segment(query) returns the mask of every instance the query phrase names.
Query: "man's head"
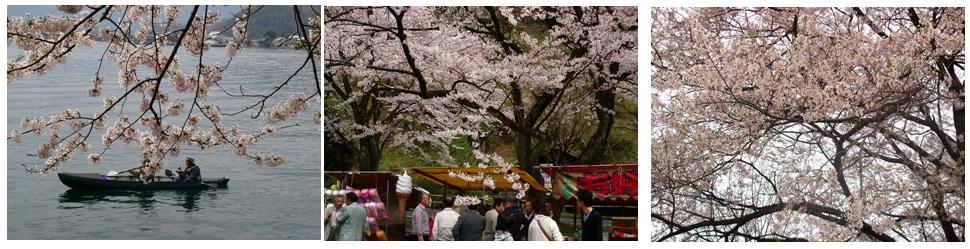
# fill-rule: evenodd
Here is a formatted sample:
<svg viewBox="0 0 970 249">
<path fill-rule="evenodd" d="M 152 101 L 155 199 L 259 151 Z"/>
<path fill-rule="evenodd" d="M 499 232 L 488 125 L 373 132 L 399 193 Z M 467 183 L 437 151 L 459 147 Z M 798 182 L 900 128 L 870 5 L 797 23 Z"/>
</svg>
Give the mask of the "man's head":
<svg viewBox="0 0 970 249">
<path fill-rule="evenodd" d="M 186 162 L 185 160 L 186 165 L 191 166 L 195 165 L 194 162 L 194 158 L 192 157 L 186 157 Z"/>
<path fill-rule="evenodd" d="M 527 214 L 531 214 L 534 212 L 533 205 L 533 201 L 531 200 L 525 200 L 523 204 L 523 211 Z"/>
<path fill-rule="evenodd" d="M 500 212 L 504 211 L 503 200 L 503 198 L 501 197 L 495 197 L 494 200 L 493 208 L 498 212 Z"/>
<path fill-rule="evenodd" d="M 427 207 L 429 206 L 431 201 L 430 199 L 430 195 L 423 193 L 421 193 L 420 196 L 420 204 L 425 207 Z"/>
<path fill-rule="evenodd" d="M 513 199 L 511 198 L 503 198 L 502 205 L 504 210 L 507 210 L 513 206 Z"/>
<path fill-rule="evenodd" d="M 477 212 L 479 209 L 479 204 L 475 204 L 477 205 L 468 205 L 468 209 L 469 211 L 473 211 Z"/>
<path fill-rule="evenodd" d="M 577 192 L 577 207 L 584 209 L 592 206 L 593 194 L 591 191 L 584 189 Z"/>
<path fill-rule="evenodd" d="M 450 197 L 446 197 L 443 202 L 444 208 L 452 208 L 454 204 L 454 199 Z"/>
<path fill-rule="evenodd" d="M 358 200 L 358 198 L 356 194 L 352 192 L 348 193 L 346 195 L 347 200 L 351 203 L 356 203 Z"/>
<path fill-rule="evenodd" d="M 543 207 L 539 213 L 551 217 L 553 213 L 554 209 L 551 203 L 547 202 L 546 201 L 543 205 Z"/>
<path fill-rule="evenodd" d="M 341 195 L 338 195 L 334 197 L 333 202 L 334 206 L 338 209 L 342 207 L 344 205 L 345 201 L 345 197 Z"/>
</svg>

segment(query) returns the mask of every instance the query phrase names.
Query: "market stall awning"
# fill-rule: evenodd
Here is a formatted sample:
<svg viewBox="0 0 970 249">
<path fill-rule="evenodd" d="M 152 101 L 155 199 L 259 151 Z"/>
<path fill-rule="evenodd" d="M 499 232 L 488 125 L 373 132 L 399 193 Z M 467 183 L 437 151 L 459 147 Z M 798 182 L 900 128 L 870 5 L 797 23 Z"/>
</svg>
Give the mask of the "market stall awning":
<svg viewBox="0 0 970 249">
<path fill-rule="evenodd" d="M 574 198 L 575 193 L 581 189 L 587 189 L 595 194 L 595 200 L 602 203 L 627 204 L 637 204 L 638 196 L 638 164 L 609 164 L 607 165 L 580 165 L 558 166 L 539 166 L 541 170 L 551 176 L 553 182 L 551 191 L 554 198 Z"/>
<path fill-rule="evenodd" d="M 376 188 L 381 187 L 386 188 L 389 183 L 392 191 L 395 183 L 396 183 L 398 176 L 389 171 L 325 171 L 324 188 L 329 188 L 330 184 L 334 184 L 338 181 L 342 183 L 343 185 L 355 188 Z"/>
<path fill-rule="evenodd" d="M 513 184 L 506 180 L 505 176 L 509 172 L 502 171 L 502 167 L 491 166 L 486 168 L 470 167 L 471 168 L 451 167 L 430 167 L 408 168 L 407 170 L 417 175 L 420 175 L 438 184 L 444 185 L 455 189 L 466 190 L 508 191 L 515 191 L 512 187 Z M 517 182 L 524 184 L 528 184 L 532 190 L 544 192 L 549 192 L 546 188 L 522 169 L 518 167 L 512 167 L 508 170 L 517 174 L 521 177 Z M 495 190 L 484 186 L 481 181 L 470 182 L 458 177 L 453 177 L 449 175 L 449 170 L 455 172 L 463 172 L 468 175 L 476 176 L 483 172 L 486 177 L 492 177 L 494 180 Z"/>
</svg>

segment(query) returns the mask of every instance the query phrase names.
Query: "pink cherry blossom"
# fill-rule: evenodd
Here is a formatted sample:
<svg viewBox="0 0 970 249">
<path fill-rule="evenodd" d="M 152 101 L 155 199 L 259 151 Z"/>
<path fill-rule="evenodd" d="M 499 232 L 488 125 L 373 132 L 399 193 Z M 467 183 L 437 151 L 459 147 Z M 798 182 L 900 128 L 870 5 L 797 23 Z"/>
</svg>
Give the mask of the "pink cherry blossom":
<svg viewBox="0 0 970 249">
<path fill-rule="evenodd" d="M 664 241 L 963 241 L 965 200 L 964 101 L 965 14 L 963 8 L 659 8 L 652 10 L 652 86 L 651 201 L 653 240 Z"/>
</svg>

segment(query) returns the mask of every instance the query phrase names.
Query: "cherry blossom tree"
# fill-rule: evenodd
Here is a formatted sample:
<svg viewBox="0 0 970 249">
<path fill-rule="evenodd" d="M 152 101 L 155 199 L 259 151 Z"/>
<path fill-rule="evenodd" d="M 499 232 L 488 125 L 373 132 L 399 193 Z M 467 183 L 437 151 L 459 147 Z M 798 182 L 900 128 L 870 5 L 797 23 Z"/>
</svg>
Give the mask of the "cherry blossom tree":
<svg viewBox="0 0 970 249">
<path fill-rule="evenodd" d="M 655 9 L 652 15 L 653 123 L 652 138 L 652 196 L 653 240 L 712 241 L 965 241 L 964 73 L 965 53 L 965 11 L 961 8 L 698 8 L 694 9 Z"/>
<path fill-rule="evenodd" d="M 53 173 L 79 153 L 90 153 L 85 157 L 96 164 L 114 146 L 121 144 L 140 147 L 142 157 L 151 160 L 149 173 L 161 169 L 164 158 L 177 156 L 184 146 L 205 150 L 220 146 L 230 149 L 238 156 L 252 159 L 258 166 L 278 166 L 285 162 L 284 155 L 249 151 L 248 147 L 281 129 L 295 125 L 283 123 L 289 118 L 310 108 L 311 99 L 320 97 L 319 77 L 315 77 L 316 92 L 294 94 L 281 103 L 269 103 L 270 98 L 291 82 L 292 77 L 308 69 L 316 76 L 320 37 L 320 15 L 302 16 L 298 6 L 294 6 L 294 19 L 302 45 L 297 48 L 307 53 L 301 66 L 268 93 L 244 91 L 241 85 L 236 93 L 220 85 L 224 70 L 233 65 L 231 60 L 243 50 L 249 16 L 257 14 L 262 7 L 246 6 L 232 18 L 233 24 L 223 29 L 215 29 L 221 15 L 205 6 L 57 6 L 65 14 L 42 17 L 8 17 L 8 42 L 23 50 L 23 57 L 8 59 L 7 78 L 11 85 L 21 78 L 39 76 L 54 70 L 71 56 L 73 51 L 92 47 L 96 39 L 107 43 L 87 94 L 95 98 L 103 98 L 103 108 L 95 113 L 84 113 L 74 108 L 46 117 L 25 118 L 19 127 L 10 131 L 8 139 L 19 144 L 30 132 L 47 138 L 37 150 L 36 157 L 43 161 L 39 166 L 25 165 L 30 172 Z M 258 131 L 246 132 L 237 125 L 222 123 L 222 116 L 247 113 L 254 119 L 264 119 L 267 125 Z M 211 94 L 223 94 L 255 101 L 242 106 L 217 106 L 206 101 Z M 210 32 L 231 33 L 234 38 L 222 50 L 213 48 L 205 40 Z M 119 71 L 117 84 L 105 85 L 102 69 L 109 70 L 109 63 L 116 64 Z M 203 57 L 212 53 L 226 53 L 228 60 L 211 64 L 203 62 Z M 102 96 L 103 88 L 114 86 L 125 90 L 121 96 Z M 103 134 L 99 146 L 90 141 L 97 132 Z M 192 59 L 187 61 L 175 56 L 180 52 L 188 52 Z M 137 108 L 137 116 L 129 116 L 126 109 Z M 180 19 L 186 9 L 191 9 L 186 18 Z"/>
<path fill-rule="evenodd" d="M 404 148 L 421 157 L 435 160 L 441 164 L 458 166 L 460 160 L 451 157 L 455 139 L 470 139 L 474 159 L 462 167 L 517 164 L 538 176 L 538 172 L 530 170 L 539 163 L 539 157 L 551 148 L 554 134 L 548 131 L 569 121 L 592 123 L 592 132 L 583 133 L 586 144 L 577 151 L 579 162 L 591 163 L 601 161 L 616 115 L 616 101 L 636 101 L 637 16 L 635 7 L 334 7 L 326 9 L 325 79 L 328 87 L 326 109 L 329 116 L 325 123 L 326 137 L 352 144 L 362 170 L 376 169 L 384 149 L 393 146 Z M 489 136 L 509 136 L 514 143 L 515 159 L 509 161 L 493 152 L 484 144 Z M 486 176 L 453 175 L 469 181 L 494 182 Z"/>
</svg>

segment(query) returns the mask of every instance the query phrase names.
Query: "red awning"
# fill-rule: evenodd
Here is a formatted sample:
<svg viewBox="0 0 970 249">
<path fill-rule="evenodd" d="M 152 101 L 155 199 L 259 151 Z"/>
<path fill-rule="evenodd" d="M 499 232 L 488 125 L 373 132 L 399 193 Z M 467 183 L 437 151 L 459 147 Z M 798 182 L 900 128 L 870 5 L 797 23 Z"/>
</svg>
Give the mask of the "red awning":
<svg viewBox="0 0 970 249">
<path fill-rule="evenodd" d="M 554 198 L 563 198 L 572 199 L 577 191 L 584 189 L 590 190 L 594 193 L 596 201 L 600 203 L 627 204 L 636 205 L 638 200 L 638 164 L 609 164 L 607 165 L 578 165 L 556 166 L 540 166 L 539 168 L 551 176 L 553 182 L 551 191 Z"/>
</svg>

